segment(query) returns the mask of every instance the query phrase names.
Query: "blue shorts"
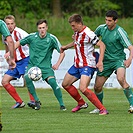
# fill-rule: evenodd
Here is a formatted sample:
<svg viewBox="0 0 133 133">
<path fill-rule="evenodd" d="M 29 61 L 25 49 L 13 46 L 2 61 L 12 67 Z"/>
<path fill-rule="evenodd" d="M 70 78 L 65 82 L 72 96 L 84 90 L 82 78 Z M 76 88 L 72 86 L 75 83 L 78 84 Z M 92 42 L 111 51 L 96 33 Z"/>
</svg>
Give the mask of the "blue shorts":
<svg viewBox="0 0 133 133">
<path fill-rule="evenodd" d="M 22 74 L 23 75 L 24 75 L 27 67 L 28 65 L 29 57 L 27 57 L 17 62 L 16 63 L 16 68 L 12 70 L 9 69 L 5 74 L 9 75 L 13 77 L 15 78 L 13 79 L 20 78 Z"/>
<path fill-rule="evenodd" d="M 69 74 L 76 77 L 76 78 L 80 79 L 81 75 L 86 75 L 92 78 L 94 74 L 94 73 L 96 70 L 96 68 L 92 68 L 88 66 L 80 68 L 76 68 L 74 65 L 72 66 L 71 67 L 68 71 Z"/>
</svg>

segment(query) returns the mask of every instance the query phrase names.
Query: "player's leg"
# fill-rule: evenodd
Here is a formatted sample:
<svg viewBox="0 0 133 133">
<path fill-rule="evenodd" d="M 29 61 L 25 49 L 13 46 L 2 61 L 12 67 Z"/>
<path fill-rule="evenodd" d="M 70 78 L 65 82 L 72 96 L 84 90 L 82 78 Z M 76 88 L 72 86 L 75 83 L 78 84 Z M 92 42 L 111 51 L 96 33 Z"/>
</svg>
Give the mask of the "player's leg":
<svg viewBox="0 0 133 133">
<path fill-rule="evenodd" d="M 100 114 L 104 115 L 109 113 L 107 111 L 106 109 L 102 104 L 97 97 L 94 92 L 93 92 L 89 89 L 88 88 L 91 78 L 92 77 L 90 77 L 86 75 L 82 75 L 80 81 L 80 87 L 79 87 L 82 93 L 88 98 L 90 102 L 94 105 L 100 110 Z"/>
<path fill-rule="evenodd" d="M 97 97 L 102 104 L 103 104 L 103 90 L 102 89 L 104 84 L 108 78 L 103 76 L 99 76 L 97 75 L 95 80 L 94 91 Z M 99 110 L 100 109 L 96 108 L 93 110 L 89 112 L 93 114 L 94 113 L 99 113 Z"/>
<path fill-rule="evenodd" d="M 3 77 L 3 78 L 1 82 L 3 86 L 10 95 L 11 97 L 12 95 L 12 97 L 16 102 L 17 103 L 13 106 L 11 107 L 13 108 L 24 107 L 25 105 L 25 104 L 20 97 L 15 88 L 15 87 L 10 84 L 10 81 L 14 79 L 15 78 L 7 74 L 6 73 Z"/>
<path fill-rule="evenodd" d="M 96 95 L 102 104 L 103 102 L 103 89 L 102 91 L 103 87 L 104 83 L 105 83 L 108 78 L 109 77 L 99 76 L 97 74 L 95 81 L 94 90 Z"/>
<path fill-rule="evenodd" d="M 17 69 L 19 73 L 20 77 L 21 75 L 24 80 L 24 84 L 26 84 L 26 82 L 24 78 L 24 75 L 26 71 L 28 64 L 29 60 L 29 56 L 23 59 L 18 62 L 17 63 Z M 28 106 L 30 107 L 35 106 L 35 102 L 34 98 L 30 93 L 28 90 L 29 99 L 30 97 L 30 102 L 28 102 Z"/>
<path fill-rule="evenodd" d="M 28 74 L 25 74 L 24 76 L 26 83 L 26 87 L 27 85 L 28 90 L 33 97 L 34 97 L 35 101 L 35 107 L 32 107 L 36 110 L 39 110 L 40 108 L 41 103 L 40 102 L 38 97 L 37 96 L 35 88 L 33 82 L 28 76 Z"/>
<path fill-rule="evenodd" d="M 48 77 L 46 81 L 47 81 L 48 84 L 52 87 L 54 94 L 58 101 L 60 105 L 60 109 L 64 111 L 66 110 L 65 106 L 63 101 L 62 94 L 61 90 L 56 81 L 55 77 L 51 76 L 53 77 Z"/>
<path fill-rule="evenodd" d="M 63 88 L 70 94 L 73 98 L 74 99 L 77 101 L 78 105 L 74 108 L 73 107 L 72 112 L 75 112 L 83 108 L 87 108 L 88 106 L 88 105 L 83 99 L 77 89 L 78 88 L 74 88 L 76 87 L 72 85 L 74 82 L 78 80 L 78 73 L 76 71 L 76 67 L 75 69 L 73 65 L 66 74 L 62 83 Z"/>
<path fill-rule="evenodd" d="M 126 72 L 125 68 L 121 68 L 123 67 L 117 69 L 117 79 L 120 84 L 122 87 L 125 95 L 129 102 L 130 108 L 128 111 L 131 113 L 133 113 L 133 94 L 132 89 L 127 82 L 125 78 L 125 72 Z"/>
</svg>

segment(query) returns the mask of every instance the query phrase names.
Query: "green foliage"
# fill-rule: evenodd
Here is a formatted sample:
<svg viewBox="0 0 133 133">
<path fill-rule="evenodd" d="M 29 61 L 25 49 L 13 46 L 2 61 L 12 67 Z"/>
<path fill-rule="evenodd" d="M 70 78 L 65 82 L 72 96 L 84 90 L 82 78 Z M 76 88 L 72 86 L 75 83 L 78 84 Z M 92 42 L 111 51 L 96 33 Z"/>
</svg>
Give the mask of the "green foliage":
<svg viewBox="0 0 133 133">
<path fill-rule="evenodd" d="M 6 15 L 11 13 L 11 7 L 9 3 L 7 2 L 9 1 L 1 0 L 0 3 L 0 19 L 4 19 L 4 18 Z"/>
<path fill-rule="evenodd" d="M 81 110 L 77 113 L 73 113 L 72 114 L 71 109 L 77 105 L 77 104 L 70 96 L 66 91 L 62 89 L 63 97 L 67 110 L 62 112 L 59 108 L 59 104 L 54 96 L 52 89 L 37 89 L 37 93 L 39 97 L 42 104 L 41 109 L 39 110 L 34 110 L 30 108 L 26 105 L 24 108 L 12 109 L 11 108 L 11 107 L 15 102 L 3 88 L 2 91 L 2 119 L 3 129 L 2 133 L 132 133 L 133 129 L 133 118 L 132 114 L 128 114 L 127 110 L 128 110 L 129 107 L 128 102 L 126 98 L 123 94 L 123 90 L 113 89 L 104 89 L 104 104 L 108 110 L 109 111 L 109 115 L 105 116 L 100 116 L 97 114 L 89 114 L 89 110 L 90 111 L 95 108 L 84 95 L 81 94 L 87 103 L 89 103 L 89 107 L 86 109 Z M 21 97 L 24 101 L 26 103 L 29 101 L 28 92 L 26 88 L 17 88 L 17 92 L 19 93 Z"/>
<path fill-rule="evenodd" d="M 75 11 L 79 13 L 80 14 L 91 17 L 98 16 L 100 17 L 105 15 L 105 11 L 106 12 L 110 9 L 116 10 L 119 11 L 120 15 L 121 14 L 120 10 L 120 6 L 111 2 L 108 0 L 104 1 L 106 0 L 88 0 L 80 2 L 80 0 L 78 0 L 79 3 L 77 5 L 77 1 L 73 3 L 71 6 L 75 7 Z M 79 9 L 81 10 L 78 10 Z"/>
</svg>

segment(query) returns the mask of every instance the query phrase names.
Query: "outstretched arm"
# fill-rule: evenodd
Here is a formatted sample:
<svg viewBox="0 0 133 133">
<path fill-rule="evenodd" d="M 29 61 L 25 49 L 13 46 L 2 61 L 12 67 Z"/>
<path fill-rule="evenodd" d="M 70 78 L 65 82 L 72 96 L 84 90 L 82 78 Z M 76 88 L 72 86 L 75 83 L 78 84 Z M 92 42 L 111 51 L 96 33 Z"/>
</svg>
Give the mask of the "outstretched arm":
<svg viewBox="0 0 133 133">
<path fill-rule="evenodd" d="M 74 42 L 72 42 L 66 45 L 61 47 L 60 50 L 62 54 L 65 50 L 66 50 L 73 47 L 74 46 Z"/>
<path fill-rule="evenodd" d="M 52 66 L 53 69 L 56 70 L 58 69 L 65 56 L 65 55 L 64 51 L 63 53 L 60 53 L 60 55 L 58 59 L 57 63 Z"/>
</svg>

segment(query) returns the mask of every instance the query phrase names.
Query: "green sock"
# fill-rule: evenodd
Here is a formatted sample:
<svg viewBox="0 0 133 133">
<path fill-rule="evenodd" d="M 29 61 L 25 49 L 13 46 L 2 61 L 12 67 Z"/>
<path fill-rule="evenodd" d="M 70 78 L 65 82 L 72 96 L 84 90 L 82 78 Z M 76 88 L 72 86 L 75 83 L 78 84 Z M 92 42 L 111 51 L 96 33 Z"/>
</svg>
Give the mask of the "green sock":
<svg viewBox="0 0 133 133">
<path fill-rule="evenodd" d="M 129 88 L 123 89 L 125 95 L 129 102 L 130 106 L 133 106 L 133 95 L 131 87 L 127 87 Z"/>
<path fill-rule="evenodd" d="M 35 101 L 39 101 L 39 98 L 37 96 L 34 85 L 32 81 L 28 76 L 29 75 L 25 75 L 24 77 L 26 82 L 26 85 L 29 91 L 33 97 L 34 97 Z"/>
<path fill-rule="evenodd" d="M 55 78 L 51 78 L 47 81 L 48 83 L 52 88 L 54 92 L 54 94 L 56 97 L 61 107 L 62 104 L 64 106 L 63 100 L 62 97 L 62 93 L 59 86 L 57 84 Z"/>
<path fill-rule="evenodd" d="M 101 103 L 103 103 L 103 91 L 99 92 L 101 93 L 95 93 Z"/>
</svg>

